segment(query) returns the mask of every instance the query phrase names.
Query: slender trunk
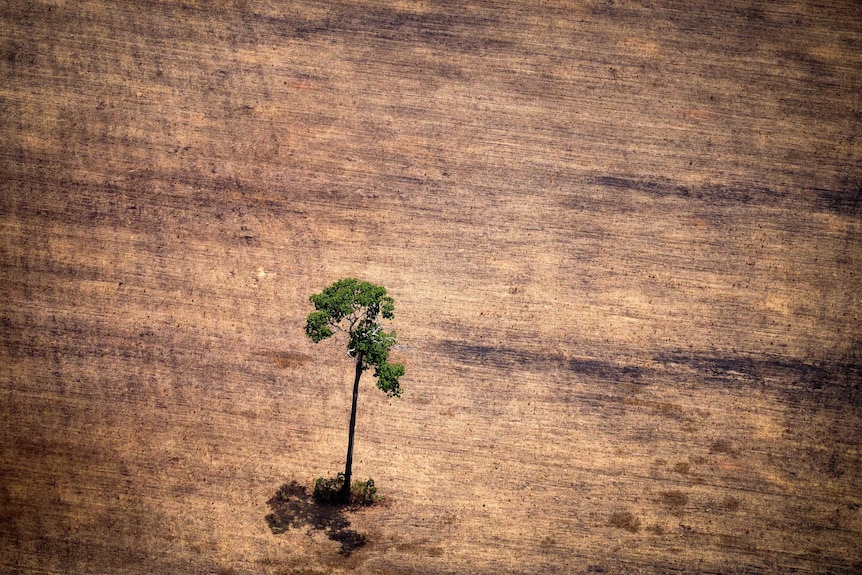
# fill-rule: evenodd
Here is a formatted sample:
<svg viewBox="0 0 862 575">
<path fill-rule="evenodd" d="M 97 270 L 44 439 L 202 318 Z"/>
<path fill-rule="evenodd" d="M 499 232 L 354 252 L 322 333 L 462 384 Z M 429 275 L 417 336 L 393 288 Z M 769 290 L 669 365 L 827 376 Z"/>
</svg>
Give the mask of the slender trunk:
<svg viewBox="0 0 862 575">
<path fill-rule="evenodd" d="M 349 501 L 352 476 L 352 465 L 354 440 L 359 384 L 363 369 L 362 370 L 363 357 L 361 351 L 356 358 L 356 363 L 355 378 L 353 390 L 351 414 L 349 432 L 349 437 L 344 478 L 344 484 L 342 488 L 342 497 L 345 503 Z"/>
</svg>

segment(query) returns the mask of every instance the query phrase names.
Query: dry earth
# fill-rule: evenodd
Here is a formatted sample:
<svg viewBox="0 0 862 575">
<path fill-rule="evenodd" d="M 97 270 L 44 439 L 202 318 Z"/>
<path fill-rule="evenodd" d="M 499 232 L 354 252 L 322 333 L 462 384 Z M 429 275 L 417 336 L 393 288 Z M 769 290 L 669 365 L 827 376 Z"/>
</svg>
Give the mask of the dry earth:
<svg viewBox="0 0 862 575">
<path fill-rule="evenodd" d="M 856 0 L 498 2 L 85 2 L 7 0 L 0 7 L 0 322 L 0 570 L 4 573 L 391 573 L 862 573 L 862 323 L 862 13 Z M 374 508 L 343 512 L 316 508 L 304 494 L 314 477 L 338 472 L 344 455 L 352 371 L 339 343 L 310 344 L 302 334 L 309 294 L 346 275 L 386 285 L 395 299 L 405 395 L 392 401 L 363 382 L 355 474 L 374 477 L 386 501 Z"/>
</svg>

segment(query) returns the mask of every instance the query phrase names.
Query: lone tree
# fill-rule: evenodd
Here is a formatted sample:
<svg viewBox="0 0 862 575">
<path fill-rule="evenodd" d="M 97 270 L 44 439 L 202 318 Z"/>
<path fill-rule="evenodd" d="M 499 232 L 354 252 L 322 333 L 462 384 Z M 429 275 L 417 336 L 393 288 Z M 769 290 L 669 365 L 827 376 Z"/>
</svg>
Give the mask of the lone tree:
<svg viewBox="0 0 862 575">
<path fill-rule="evenodd" d="M 336 281 L 321 292 L 309 297 L 316 310 L 307 316 L 306 334 L 315 344 L 339 332 L 347 334 L 347 355 L 355 361 L 355 377 L 353 391 L 348 444 L 343 485 L 341 489 L 340 499 L 345 502 L 349 501 L 351 485 L 353 450 L 359 383 L 363 372 L 373 366 L 378 388 L 391 397 L 401 396 L 399 379 L 405 372 L 404 365 L 388 362 L 389 351 L 396 343 L 395 331 L 386 331 L 381 324 L 381 319 L 394 319 L 394 302 L 383 287 L 349 278 Z"/>
</svg>

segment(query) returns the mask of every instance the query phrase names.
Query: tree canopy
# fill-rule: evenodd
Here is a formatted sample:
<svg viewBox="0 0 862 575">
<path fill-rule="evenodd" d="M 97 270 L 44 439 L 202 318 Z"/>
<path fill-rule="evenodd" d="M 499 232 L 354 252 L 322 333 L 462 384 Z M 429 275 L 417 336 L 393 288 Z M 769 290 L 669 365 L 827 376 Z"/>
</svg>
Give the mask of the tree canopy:
<svg viewBox="0 0 862 575">
<path fill-rule="evenodd" d="M 397 343 L 395 330 L 385 331 L 380 319 L 390 320 L 394 318 L 394 301 L 381 286 L 351 278 L 345 278 L 335 282 L 319 293 L 309 296 L 316 310 L 307 316 L 306 333 L 311 340 L 317 343 L 341 331 L 347 335 L 348 355 L 360 362 L 359 367 L 362 371 L 374 366 L 374 375 L 377 379 L 377 387 L 392 397 L 400 396 L 402 390 L 399 381 L 405 370 L 403 365 L 388 362 L 390 349 Z"/>
</svg>

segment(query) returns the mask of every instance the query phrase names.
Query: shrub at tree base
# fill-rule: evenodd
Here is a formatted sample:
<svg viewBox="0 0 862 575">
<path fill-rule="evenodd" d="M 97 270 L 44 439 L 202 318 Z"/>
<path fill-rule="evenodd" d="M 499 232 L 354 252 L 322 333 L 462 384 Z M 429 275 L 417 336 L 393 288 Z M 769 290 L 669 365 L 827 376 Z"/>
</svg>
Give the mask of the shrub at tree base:
<svg viewBox="0 0 862 575">
<path fill-rule="evenodd" d="M 313 497 L 318 503 L 332 505 L 342 504 L 357 505 L 370 505 L 380 500 L 373 479 L 365 481 L 353 481 L 351 487 L 348 500 L 344 501 L 344 485 L 345 477 L 343 473 L 339 473 L 333 478 L 317 478 L 314 486 Z"/>
<path fill-rule="evenodd" d="M 370 505 L 380 500 L 380 498 L 377 494 L 377 489 L 372 478 L 364 482 L 359 480 L 353 482 L 351 486 L 351 503 L 362 505 Z"/>
</svg>

